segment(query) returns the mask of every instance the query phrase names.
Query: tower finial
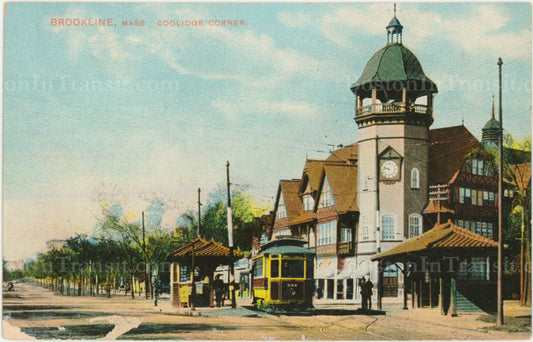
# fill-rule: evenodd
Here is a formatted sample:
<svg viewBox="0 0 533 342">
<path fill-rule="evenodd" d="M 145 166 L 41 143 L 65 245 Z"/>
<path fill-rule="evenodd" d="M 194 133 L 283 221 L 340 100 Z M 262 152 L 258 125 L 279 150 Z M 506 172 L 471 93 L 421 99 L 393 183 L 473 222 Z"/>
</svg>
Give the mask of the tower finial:
<svg viewBox="0 0 533 342">
<path fill-rule="evenodd" d="M 394 3 L 394 16 L 386 28 L 387 30 L 387 43 L 394 43 L 396 39 L 396 43 L 402 43 L 402 33 L 403 27 L 399 21 L 396 16 L 396 3 Z"/>
<path fill-rule="evenodd" d="M 494 94 L 492 94 L 492 119 L 495 119 L 495 105 Z"/>
</svg>

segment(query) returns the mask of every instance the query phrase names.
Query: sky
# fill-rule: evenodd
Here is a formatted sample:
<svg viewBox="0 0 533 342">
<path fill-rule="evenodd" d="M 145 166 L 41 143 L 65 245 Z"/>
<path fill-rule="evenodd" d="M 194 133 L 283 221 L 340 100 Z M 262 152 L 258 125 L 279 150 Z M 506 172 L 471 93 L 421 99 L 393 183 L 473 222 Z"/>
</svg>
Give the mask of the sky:
<svg viewBox="0 0 533 342">
<path fill-rule="evenodd" d="M 369 58 L 386 43 L 386 27 L 393 15 L 393 3 L 179 3 L 10 3 L 4 5 L 3 104 L 3 258 L 8 260 L 27 259 L 44 250 L 47 239 L 61 239 L 92 231 L 99 219 L 99 200 L 121 201 L 129 215 L 136 218 L 156 198 L 164 203 L 163 225 L 173 226 L 182 212 L 196 208 L 197 189 L 202 188 L 202 203 L 208 194 L 226 186 L 226 162 L 230 160 L 232 185 L 254 196 L 256 202 L 272 207 L 280 179 L 300 178 L 306 158 L 325 158 L 334 146 L 356 143 L 358 134 L 354 118 L 354 97 L 349 88 L 360 76 Z M 506 131 L 521 139 L 531 134 L 531 7 L 530 3 L 397 3 L 397 16 L 404 27 L 403 43 L 416 54 L 426 74 L 440 87 L 434 101 L 434 128 L 464 124 L 480 140 L 482 126 L 491 118 L 492 96 L 498 97 L 498 57 L 503 58 L 503 122 Z M 111 25 L 80 26 L 52 25 L 78 18 L 94 24 L 96 19 L 111 20 Z M 160 26 L 166 19 L 183 23 L 202 20 L 203 26 Z"/>
</svg>

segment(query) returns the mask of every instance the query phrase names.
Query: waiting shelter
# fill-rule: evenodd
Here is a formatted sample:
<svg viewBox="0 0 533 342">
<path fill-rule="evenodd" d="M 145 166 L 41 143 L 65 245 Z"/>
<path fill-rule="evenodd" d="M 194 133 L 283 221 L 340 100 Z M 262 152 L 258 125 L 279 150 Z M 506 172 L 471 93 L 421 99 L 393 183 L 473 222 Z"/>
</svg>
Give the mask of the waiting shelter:
<svg viewBox="0 0 533 342">
<path fill-rule="evenodd" d="M 213 306 L 214 302 L 213 293 L 213 275 L 216 268 L 220 265 L 231 265 L 235 259 L 244 257 L 240 251 L 234 251 L 218 242 L 199 237 L 170 253 L 167 257 L 167 261 L 171 263 L 170 278 L 170 287 L 172 303 L 175 306 Z"/>
<path fill-rule="evenodd" d="M 419 236 L 412 238 L 397 246 L 374 256 L 372 261 L 379 261 L 378 304 L 381 308 L 381 300 L 383 293 L 383 271 L 391 265 L 396 265 L 402 272 L 404 276 L 404 292 L 403 299 L 404 309 L 408 309 L 408 291 L 411 295 L 411 307 L 439 306 L 444 316 L 450 311 L 452 316 L 456 316 L 458 311 L 477 311 L 496 312 L 496 276 L 497 268 L 491 266 L 497 254 L 497 242 L 455 225 L 451 220 L 443 224 L 437 224 L 434 228 Z"/>
</svg>

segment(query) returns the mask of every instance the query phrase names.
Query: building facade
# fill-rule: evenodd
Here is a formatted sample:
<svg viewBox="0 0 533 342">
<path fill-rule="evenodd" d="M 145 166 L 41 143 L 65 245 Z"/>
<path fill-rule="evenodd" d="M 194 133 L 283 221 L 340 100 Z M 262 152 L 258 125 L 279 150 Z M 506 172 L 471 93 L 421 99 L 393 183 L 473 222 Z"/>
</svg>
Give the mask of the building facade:
<svg viewBox="0 0 533 342">
<path fill-rule="evenodd" d="M 493 155 L 483 147 L 494 147 L 497 122 L 494 118 L 494 113 L 483 129 L 483 144 L 464 126 L 429 129 L 434 120 L 433 100 L 438 91 L 437 85 L 426 75 L 416 55 L 403 44 L 403 27 L 395 15 L 387 27 L 387 43 L 371 57 L 357 82 L 350 87 L 355 97 L 355 120 L 359 134 L 357 143 L 335 150 L 326 160 L 307 160 L 301 178 L 280 182 L 274 206 L 272 238 L 278 235 L 294 235 L 303 237 L 316 252 L 315 271 L 315 298 L 340 301 L 360 301 L 358 283 L 363 276 L 378 285 L 378 263 L 371 260 L 375 256 L 426 232 L 435 226 L 450 219 L 454 224 L 490 239 L 497 240 L 497 173 L 494 168 Z M 412 291 L 404 282 L 402 271 L 392 264 L 382 274 L 383 297 L 403 297 L 404 292 Z M 473 261 L 481 265 L 482 273 L 466 276 L 491 281 L 487 258 L 479 258 Z M 506 191 L 507 199 L 513 195 Z M 374 290 L 374 301 L 378 294 Z"/>
</svg>

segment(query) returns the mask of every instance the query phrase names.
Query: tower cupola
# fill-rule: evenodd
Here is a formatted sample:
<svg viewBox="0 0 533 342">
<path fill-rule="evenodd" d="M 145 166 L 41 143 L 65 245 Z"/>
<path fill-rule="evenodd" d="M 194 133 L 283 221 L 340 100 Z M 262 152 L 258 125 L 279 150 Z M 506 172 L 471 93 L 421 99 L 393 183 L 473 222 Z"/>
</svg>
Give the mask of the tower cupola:
<svg viewBox="0 0 533 342">
<path fill-rule="evenodd" d="M 396 13 L 396 4 L 394 4 L 394 16 L 386 28 L 387 30 L 387 43 L 393 43 L 396 38 L 396 43 L 402 43 L 402 35 L 403 27 L 398 19 L 397 20 Z"/>
<path fill-rule="evenodd" d="M 361 76 L 350 88 L 356 97 L 356 121 L 359 127 L 378 124 L 395 123 L 405 123 L 429 127 L 433 121 L 432 103 L 433 95 L 438 92 L 437 86 L 424 72 L 421 64 L 415 54 L 402 44 L 402 34 L 403 28 L 396 16 L 396 10 L 394 16 L 387 27 L 387 44 L 375 53 L 368 62 Z"/>
<path fill-rule="evenodd" d="M 485 125 L 482 129 L 482 142 L 485 146 L 498 147 L 500 126 L 498 121 L 495 118 L 494 97 L 493 95 L 492 112 L 492 117 Z"/>
</svg>

